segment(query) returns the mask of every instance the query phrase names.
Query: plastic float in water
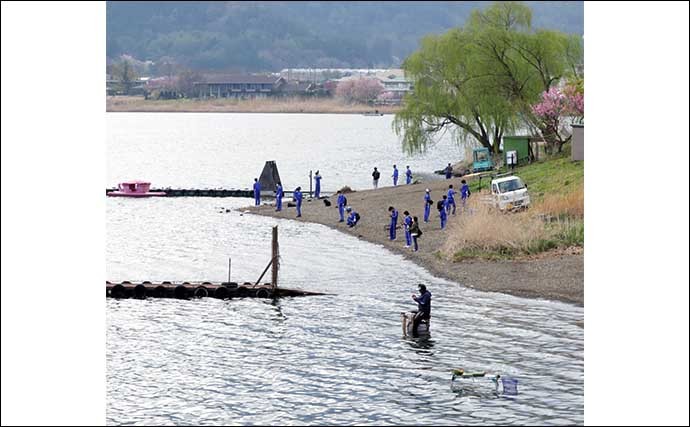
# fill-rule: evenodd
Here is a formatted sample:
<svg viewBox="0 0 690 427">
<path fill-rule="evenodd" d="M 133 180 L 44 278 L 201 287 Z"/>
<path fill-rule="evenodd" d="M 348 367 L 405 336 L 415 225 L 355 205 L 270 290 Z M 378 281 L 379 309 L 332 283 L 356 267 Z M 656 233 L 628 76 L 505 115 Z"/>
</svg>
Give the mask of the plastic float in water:
<svg viewBox="0 0 690 427">
<path fill-rule="evenodd" d="M 150 191 L 150 182 L 136 180 L 123 182 L 118 184 L 118 190 L 107 192 L 107 196 L 116 197 L 142 197 L 165 196 L 167 193 L 160 191 Z"/>
<path fill-rule="evenodd" d="M 501 395 L 517 395 L 517 379 L 498 374 L 492 374 L 485 372 L 476 372 L 472 373 L 466 372 L 462 369 L 453 369 L 450 386 L 452 391 L 480 391 L 486 388 L 486 380 L 490 380 L 493 386 L 493 393 Z"/>
</svg>

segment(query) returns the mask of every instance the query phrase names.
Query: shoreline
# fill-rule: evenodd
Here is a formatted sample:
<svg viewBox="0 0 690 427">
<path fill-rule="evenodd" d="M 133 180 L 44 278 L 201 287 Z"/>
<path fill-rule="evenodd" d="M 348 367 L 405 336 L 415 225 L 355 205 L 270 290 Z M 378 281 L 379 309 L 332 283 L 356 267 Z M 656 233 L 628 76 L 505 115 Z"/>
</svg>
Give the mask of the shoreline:
<svg viewBox="0 0 690 427">
<path fill-rule="evenodd" d="M 267 114 L 274 113 L 283 114 L 287 113 L 302 114 L 349 114 L 378 116 L 372 113 L 378 112 L 379 116 L 394 114 L 400 110 L 400 106 L 371 106 L 364 104 L 345 104 L 335 99 L 297 99 L 293 98 L 283 99 L 276 99 L 272 98 L 244 100 L 222 99 L 205 99 L 147 100 L 141 97 L 113 96 L 106 96 L 106 112 L 149 112 L 172 113 L 254 113 Z"/>
<path fill-rule="evenodd" d="M 438 250 L 445 241 L 445 232 L 440 229 L 437 212 L 433 207 L 429 223 L 423 223 L 423 197 L 425 188 L 430 188 L 433 200 L 451 183 L 459 187 L 460 178 L 393 187 L 380 187 L 376 190 L 363 190 L 345 194 L 349 203 L 361 216 L 360 223 L 352 229 L 339 221 L 335 200 L 331 198 L 332 206 L 326 207 L 322 200 L 304 198 L 302 209 L 302 218 L 296 218 L 295 208 L 287 208 L 289 198 L 283 198 L 283 210 L 276 213 L 273 203 L 242 208 L 247 212 L 259 215 L 321 224 L 372 243 L 378 244 L 426 269 L 434 275 L 460 284 L 468 288 L 482 291 L 503 293 L 526 298 L 553 300 L 583 306 L 584 302 L 584 257 L 582 248 L 573 248 L 554 250 L 534 256 L 516 258 L 511 260 L 493 261 L 477 259 L 454 262 L 440 256 Z M 419 238 L 419 252 L 404 248 L 405 240 L 403 229 L 397 229 L 396 241 L 390 241 L 385 227 L 389 222 L 387 206 L 394 206 L 399 212 L 398 226 L 402 223 L 403 211 L 408 209 L 412 215 L 420 217 L 420 226 L 424 234 Z M 463 215 L 458 208 L 458 216 L 449 215 L 448 224 Z"/>
</svg>

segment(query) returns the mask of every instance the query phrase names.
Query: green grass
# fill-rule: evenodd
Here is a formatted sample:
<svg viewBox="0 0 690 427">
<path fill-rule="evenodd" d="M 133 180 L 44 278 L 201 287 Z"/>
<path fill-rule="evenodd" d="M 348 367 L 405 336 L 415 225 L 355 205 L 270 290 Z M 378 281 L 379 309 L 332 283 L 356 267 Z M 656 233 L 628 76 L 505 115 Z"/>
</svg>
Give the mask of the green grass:
<svg viewBox="0 0 690 427">
<path fill-rule="evenodd" d="M 534 201 L 540 199 L 546 194 L 566 194 L 581 186 L 584 181 L 584 161 L 578 161 L 574 162 L 570 160 L 570 154 L 564 153 L 556 157 L 521 167 L 515 169 L 514 174 L 520 177 L 528 187 L 530 194 Z M 478 191 L 479 187 L 479 180 L 474 180 L 470 183 L 470 187 L 473 192 Z M 490 178 L 482 179 L 482 189 L 487 190 L 490 184 Z M 505 170 L 497 172 L 498 173 L 506 172 Z"/>
</svg>

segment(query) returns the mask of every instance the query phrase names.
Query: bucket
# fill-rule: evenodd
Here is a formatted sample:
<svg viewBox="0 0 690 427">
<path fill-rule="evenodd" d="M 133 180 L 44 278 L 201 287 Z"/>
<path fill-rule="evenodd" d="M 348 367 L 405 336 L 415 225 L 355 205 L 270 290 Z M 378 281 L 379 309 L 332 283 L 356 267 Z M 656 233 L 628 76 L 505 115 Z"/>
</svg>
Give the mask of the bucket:
<svg viewBox="0 0 690 427">
<path fill-rule="evenodd" d="M 516 395 L 518 394 L 517 387 L 518 382 L 517 379 L 509 377 L 502 377 L 501 379 L 503 387 L 503 394 L 508 395 Z"/>
</svg>

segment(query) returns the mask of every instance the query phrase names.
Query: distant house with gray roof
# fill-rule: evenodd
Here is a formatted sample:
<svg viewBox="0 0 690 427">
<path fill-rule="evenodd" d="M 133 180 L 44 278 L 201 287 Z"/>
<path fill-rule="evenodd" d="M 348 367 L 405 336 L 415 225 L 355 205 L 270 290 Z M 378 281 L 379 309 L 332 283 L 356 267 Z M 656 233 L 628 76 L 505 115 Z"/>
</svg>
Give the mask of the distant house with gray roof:
<svg viewBox="0 0 690 427">
<path fill-rule="evenodd" d="M 270 96 L 282 82 L 284 80 L 280 77 L 269 75 L 235 74 L 231 75 L 218 75 L 206 76 L 203 82 L 194 82 L 194 91 L 199 98 L 261 98 Z"/>
</svg>

